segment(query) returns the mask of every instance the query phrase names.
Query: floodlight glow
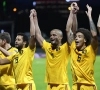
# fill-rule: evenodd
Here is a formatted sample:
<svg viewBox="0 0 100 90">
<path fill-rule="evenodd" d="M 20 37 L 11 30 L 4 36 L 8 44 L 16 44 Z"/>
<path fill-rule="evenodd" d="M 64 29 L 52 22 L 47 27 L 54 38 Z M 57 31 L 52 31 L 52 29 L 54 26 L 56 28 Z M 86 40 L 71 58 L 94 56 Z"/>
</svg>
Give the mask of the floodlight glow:
<svg viewBox="0 0 100 90">
<path fill-rule="evenodd" d="M 1 33 L 4 33 L 4 31 L 5 30 L 1 29 Z"/>
<path fill-rule="evenodd" d="M 36 6 L 36 1 L 33 1 L 33 6 Z"/>
<path fill-rule="evenodd" d="M 70 0 L 66 0 L 66 2 L 70 2 Z"/>
<path fill-rule="evenodd" d="M 17 8 L 13 8 L 13 11 L 16 12 L 17 10 Z"/>
</svg>

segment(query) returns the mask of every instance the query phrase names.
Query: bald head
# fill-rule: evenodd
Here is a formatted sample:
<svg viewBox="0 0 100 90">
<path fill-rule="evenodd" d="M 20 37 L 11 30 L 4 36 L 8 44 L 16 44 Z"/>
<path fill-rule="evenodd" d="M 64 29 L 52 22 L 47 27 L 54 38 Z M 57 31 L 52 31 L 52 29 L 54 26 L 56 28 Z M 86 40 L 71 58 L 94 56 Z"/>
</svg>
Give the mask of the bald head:
<svg viewBox="0 0 100 90">
<path fill-rule="evenodd" d="M 61 30 L 59 29 L 54 29 L 50 31 L 53 31 L 60 36 L 63 37 L 63 34 Z"/>
</svg>

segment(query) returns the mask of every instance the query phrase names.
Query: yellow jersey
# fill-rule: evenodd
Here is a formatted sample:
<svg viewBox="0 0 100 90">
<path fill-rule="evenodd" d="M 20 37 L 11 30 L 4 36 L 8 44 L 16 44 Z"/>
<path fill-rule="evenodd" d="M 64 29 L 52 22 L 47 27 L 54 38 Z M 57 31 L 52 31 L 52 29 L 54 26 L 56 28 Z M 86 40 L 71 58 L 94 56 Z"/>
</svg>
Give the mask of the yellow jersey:
<svg viewBox="0 0 100 90">
<path fill-rule="evenodd" d="M 12 56 L 7 57 L 8 60 L 13 61 L 14 68 L 15 78 L 17 84 L 24 84 L 33 83 L 32 67 L 32 63 L 34 56 L 36 48 L 35 47 L 32 51 L 29 46 L 26 48 L 24 48 L 16 54 L 10 55 Z"/>
<path fill-rule="evenodd" d="M 67 43 L 64 44 L 58 47 L 58 49 L 56 49 L 52 50 L 51 43 L 49 43 L 44 40 L 43 43 L 43 47 L 42 47 L 44 50 L 46 54 L 46 76 L 45 80 L 47 83 L 60 84 L 68 84 L 67 67 L 69 54 L 69 48 Z"/>
<path fill-rule="evenodd" d="M 77 50 L 75 44 L 75 42 L 73 42 L 71 46 L 71 67 L 72 73 L 73 83 L 82 83 L 95 85 L 94 74 L 94 64 L 96 57 L 96 55 L 98 47 L 97 46 L 96 50 L 93 49 L 91 45 L 87 46 L 84 50 L 80 51 Z"/>
<path fill-rule="evenodd" d="M 13 63 L 10 64 L 4 65 L 0 65 L 0 85 L 8 85 L 15 84 L 14 74 L 13 76 L 14 73 L 13 72 L 13 65 L 12 67 Z M 12 52 L 10 53 L 14 52 L 15 53 L 19 51 L 15 48 L 13 47 L 12 47 L 8 49 L 8 52 Z M 5 58 L 6 57 L 0 50 L 0 56 L 1 58 Z"/>
</svg>

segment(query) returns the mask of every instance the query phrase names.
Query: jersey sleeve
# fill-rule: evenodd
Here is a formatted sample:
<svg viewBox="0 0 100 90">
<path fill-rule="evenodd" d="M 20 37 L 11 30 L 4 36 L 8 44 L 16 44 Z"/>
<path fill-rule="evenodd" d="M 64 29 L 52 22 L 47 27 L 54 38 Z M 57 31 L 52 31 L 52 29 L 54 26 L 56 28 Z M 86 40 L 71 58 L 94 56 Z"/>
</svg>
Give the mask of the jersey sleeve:
<svg viewBox="0 0 100 90">
<path fill-rule="evenodd" d="M 75 42 L 76 41 L 73 41 L 70 47 L 71 48 L 75 48 L 76 47 Z"/>
<path fill-rule="evenodd" d="M 66 53 L 67 53 L 71 52 L 69 51 L 69 47 L 68 43 L 64 43 L 63 45 L 65 51 L 66 49 Z"/>
<path fill-rule="evenodd" d="M 42 49 L 45 50 L 47 46 L 48 48 L 48 44 L 49 46 L 50 44 L 44 40 L 43 43 Z"/>
<path fill-rule="evenodd" d="M 35 45 L 34 49 L 30 49 L 29 45 L 27 48 L 28 53 L 30 53 L 34 54 L 36 50 L 36 46 Z"/>
</svg>

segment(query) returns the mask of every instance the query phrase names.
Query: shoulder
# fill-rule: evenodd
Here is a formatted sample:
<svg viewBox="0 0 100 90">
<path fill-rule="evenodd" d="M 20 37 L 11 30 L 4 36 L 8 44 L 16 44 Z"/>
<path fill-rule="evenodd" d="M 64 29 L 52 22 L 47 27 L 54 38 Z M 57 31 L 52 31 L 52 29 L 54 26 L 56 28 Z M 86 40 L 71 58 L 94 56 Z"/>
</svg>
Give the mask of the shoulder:
<svg viewBox="0 0 100 90">
<path fill-rule="evenodd" d="M 18 52 L 18 49 L 14 47 L 12 47 L 12 51 L 13 50 L 16 52 Z"/>
<path fill-rule="evenodd" d="M 95 49 L 93 49 L 92 45 L 88 45 L 86 48 L 86 50 L 91 52 L 92 53 L 97 53 L 98 47 Z"/>
<path fill-rule="evenodd" d="M 75 41 L 73 41 L 70 46 L 71 49 L 76 48 L 76 46 Z"/>
<path fill-rule="evenodd" d="M 36 46 L 35 45 L 34 49 L 31 49 L 28 45 L 28 47 L 22 49 L 21 51 L 25 51 L 26 52 L 31 51 L 35 51 L 36 50 Z"/>
<path fill-rule="evenodd" d="M 52 44 L 50 43 L 45 40 L 43 40 L 43 44 Z"/>
<path fill-rule="evenodd" d="M 18 51 L 18 49 L 14 47 L 12 47 L 6 51 L 11 52 L 13 52 L 17 53 Z"/>
<path fill-rule="evenodd" d="M 68 52 L 69 51 L 69 47 L 68 43 L 65 43 L 60 46 L 60 50 L 67 51 Z"/>
<path fill-rule="evenodd" d="M 42 49 L 46 48 L 51 47 L 51 43 L 50 43 L 45 40 L 43 40 L 43 44 Z"/>
</svg>

